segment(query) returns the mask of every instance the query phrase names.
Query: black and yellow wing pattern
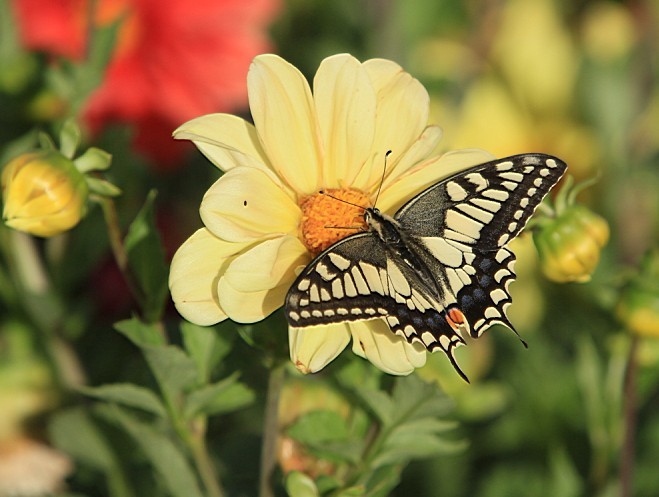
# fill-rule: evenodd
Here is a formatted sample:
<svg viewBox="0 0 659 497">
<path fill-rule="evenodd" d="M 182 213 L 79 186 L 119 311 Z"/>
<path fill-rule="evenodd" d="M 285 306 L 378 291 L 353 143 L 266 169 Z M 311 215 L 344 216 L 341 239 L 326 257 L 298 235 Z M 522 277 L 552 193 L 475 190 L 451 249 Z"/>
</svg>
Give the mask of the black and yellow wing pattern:
<svg viewBox="0 0 659 497">
<path fill-rule="evenodd" d="M 377 208 L 365 208 L 364 215 L 368 230 L 344 238 L 317 256 L 300 274 L 289 291 L 285 301 L 286 316 L 291 326 L 300 327 L 373 319 L 385 319 L 392 331 L 412 343 L 420 342 L 430 351 L 443 350 L 459 374 L 466 379 L 454 356 L 454 348 L 465 343 L 465 333 L 477 338 L 493 324 L 500 323 L 514 330 L 505 313 L 511 302 L 509 286 L 515 277 L 514 266 L 515 258 L 508 245 L 522 230 L 542 200 L 565 172 L 567 165 L 557 158 L 542 154 L 523 154 L 488 162 L 465 170 L 444 179 L 415 196 L 402 206 L 393 217 L 380 213 Z"/>
</svg>

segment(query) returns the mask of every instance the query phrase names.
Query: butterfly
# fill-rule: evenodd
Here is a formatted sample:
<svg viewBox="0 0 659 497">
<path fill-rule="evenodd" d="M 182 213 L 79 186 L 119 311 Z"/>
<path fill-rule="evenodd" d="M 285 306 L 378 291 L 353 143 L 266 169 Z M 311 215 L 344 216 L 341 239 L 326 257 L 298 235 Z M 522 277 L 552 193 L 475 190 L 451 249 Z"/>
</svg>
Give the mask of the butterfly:
<svg viewBox="0 0 659 497">
<path fill-rule="evenodd" d="M 410 199 L 391 217 L 374 207 L 364 208 L 365 230 L 340 240 L 321 253 L 298 275 L 285 298 L 285 315 L 291 327 L 303 327 L 376 319 L 384 319 L 392 332 L 412 343 L 419 342 L 432 352 L 442 350 L 460 376 L 469 381 L 455 359 L 455 348 L 465 344 L 465 335 L 477 338 L 494 323 L 503 324 L 517 333 L 505 313 L 512 302 L 508 287 L 515 277 L 514 268 L 515 256 L 507 246 L 522 230 L 538 205 L 566 171 L 567 165 L 557 157 L 541 154 L 522 154 L 496 160 L 466 169 L 441 180 Z"/>
</svg>

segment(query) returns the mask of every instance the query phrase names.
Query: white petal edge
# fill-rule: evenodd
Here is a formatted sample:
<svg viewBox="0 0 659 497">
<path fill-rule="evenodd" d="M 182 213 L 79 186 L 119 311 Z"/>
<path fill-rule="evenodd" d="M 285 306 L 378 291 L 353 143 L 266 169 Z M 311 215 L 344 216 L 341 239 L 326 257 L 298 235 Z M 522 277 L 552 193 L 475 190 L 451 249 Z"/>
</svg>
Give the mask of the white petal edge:
<svg viewBox="0 0 659 497">
<path fill-rule="evenodd" d="M 225 240 L 237 242 L 249 242 L 280 234 L 297 234 L 301 212 L 298 206 L 285 189 L 262 171 L 248 167 L 237 167 L 228 171 L 209 188 L 202 201 L 200 213 L 205 226 L 215 235 Z"/>
<path fill-rule="evenodd" d="M 278 56 L 271 54 L 265 54 L 255 58 L 250 67 L 247 78 L 250 109 L 262 145 L 274 169 L 280 177 L 298 193 L 311 194 L 320 187 L 321 165 L 322 156 L 314 104 L 308 83 L 298 69 Z"/>
<path fill-rule="evenodd" d="M 214 236 L 207 230 L 203 228 L 197 231 L 179 247 L 172 260 L 169 278 L 169 286 L 173 301 L 179 313 L 187 320 L 193 323 L 204 326 L 215 324 L 227 318 L 226 314 L 220 306 L 217 291 L 217 282 L 224 267 L 228 260 L 247 246 L 246 244 L 238 244 L 224 241 Z"/>
<path fill-rule="evenodd" d="M 323 368 L 339 355 L 349 343 L 351 335 L 347 323 L 332 325 L 324 325 L 301 328 L 289 327 L 289 348 L 291 360 L 297 369 L 304 374 L 317 372 Z"/>
<path fill-rule="evenodd" d="M 381 370 L 392 375 L 407 375 L 425 364 L 427 356 L 427 350 L 420 344 L 411 344 L 405 339 L 397 335 L 393 334 L 385 322 L 381 320 L 349 323 L 353 341 L 352 349 L 354 353 L 369 360 L 373 364 Z"/>
</svg>

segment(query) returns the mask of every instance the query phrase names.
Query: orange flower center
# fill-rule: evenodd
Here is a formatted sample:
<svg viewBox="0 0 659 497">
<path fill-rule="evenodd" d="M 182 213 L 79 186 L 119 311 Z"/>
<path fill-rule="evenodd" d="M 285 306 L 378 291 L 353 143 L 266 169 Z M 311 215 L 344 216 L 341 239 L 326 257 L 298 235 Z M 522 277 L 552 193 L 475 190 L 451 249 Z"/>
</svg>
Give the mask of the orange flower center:
<svg viewBox="0 0 659 497">
<path fill-rule="evenodd" d="M 355 189 L 327 189 L 312 195 L 304 197 L 299 201 L 302 212 L 302 219 L 300 225 L 300 233 L 302 241 L 309 251 L 315 256 L 336 242 L 367 227 L 364 218 L 364 208 L 371 206 L 369 197 L 365 193 Z"/>
</svg>

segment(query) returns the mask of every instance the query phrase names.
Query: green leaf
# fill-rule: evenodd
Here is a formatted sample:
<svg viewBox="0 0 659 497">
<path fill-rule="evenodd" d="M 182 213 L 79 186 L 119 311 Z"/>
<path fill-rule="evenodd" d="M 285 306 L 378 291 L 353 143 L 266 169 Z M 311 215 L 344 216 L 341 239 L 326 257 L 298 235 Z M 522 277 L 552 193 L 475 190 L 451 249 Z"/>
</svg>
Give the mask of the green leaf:
<svg viewBox="0 0 659 497">
<path fill-rule="evenodd" d="M 92 397 L 110 402 L 114 402 L 146 411 L 161 417 L 166 416 L 166 412 L 164 407 L 157 396 L 149 389 L 137 385 L 125 383 L 127 384 L 114 384 L 104 385 L 97 387 L 83 387 L 78 390 L 84 394 Z"/>
<path fill-rule="evenodd" d="M 172 407 L 176 406 L 182 394 L 197 383 L 197 369 L 195 363 L 179 348 L 175 346 L 145 346 L 143 350 L 145 357 L 154 376 L 163 394 Z"/>
<path fill-rule="evenodd" d="M 154 206 L 156 193 L 153 189 L 148 195 L 143 207 L 129 228 L 125 241 L 125 245 L 130 269 L 136 279 L 144 299 L 143 310 L 144 318 L 149 322 L 157 321 L 161 316 L 168 294 L 168 266 L 165 262 L 165 255 L 158 232 L 155 225 Z"/>
<path fill-rule="evenodd" d="M 67 119 L 64 123 L 61 129 L 59 139 L 60 137 L 60 152 L 69 159 L 73 159 L 76 151 L 80 143 L 81 137 L 80 129 L 73 119 Z"/>
<path fill-rule="evenodd" d="M 253 391 L 243 384 L 237 381 L 237 373 L 217 383 L 204 386 L 194 391 L 187 397 L 184 412 L 184 416 L 188 419 L 200 414 L 213 415 L 234 411 L 242 408 L 252 403 L 255 397 Z"/>
<path fill-rule="evenodd" d="M 288 435 L 300 442 L 304 444 L 321 444 L 329 441 L 346 440 L 349 435 L 349 430 L 345 419 L 336 412 L 327 410 L 316 410 L 303 415 L 288 429 Z"/>
<path fill-rule="evenodd" d="M 454 428 L 456 423 L 441 420 L 440 417 L 450 413 L 453 403 L 435 384 L 424 382 L 414 374 L 409 376 L 397 378 L 391 396 L 379 391 L 362 391 L 358 393 L 372 411 L 383 411 L 377 416 L 383 421 L 377 440 L 373 445 L 378 451 L 370 454 L 368 463 L 371 470 L 394 465 L 404 465 L 412 459 L 422 458 L 459 450 L 465 447 L 463 443 L 443 438 L 444 432 Z"/>
<path fill-rule="evenodd" d="M 121 17 L 110 23 L 106 23 L 100 26 L 96 26 L 92 33 L 91 39 L 89 45 L 89 51 L 86 60 L 86 70 L 90 73 L 98 78 L 102 78 L 109 62 L 115 51 L 117 36 L 119 30 L 121 26 L 125 21 L 125 17 Z"/>
<path fill-rule="evenodd" d="M 77 169 L 82 173 L 93 171 L 101 171 L 106 170 L 110 167 L 112 159 L 112 155 L 105 151 L 95 147 L 91 147 L 73 161 Z"/>
<path fill-rule="evenodd" d="M 159 329 L 156 325 L 144 323 L 135 317 L 130 319 L 121 321 L 114 324 L 114 328 L 125 336 L 138 347 L 142 348 L 146 346 L 161 345 L 165 344 L 164 338 Z"/>
<path fill-rule="evenodd" d="M 117 497 L 133 497 L 135 493 L 130 486 L 119 460 L 112 448 L 93 418 L 80 408 L 75 408 L 55 413 L 49 425 L 49 437 L 54 446 L 81 462 L 104 472 L 107 479 L 108 494 Z"/>
<path fill-rule="evenodd" d="M 407 433 L 403 436 L 393 436 L 387 440 L 387 442 L 373 461 L 371 467 L 376 468 L 392 464 L 405 464 L 414 459 L 421 459 L 444 454 L 458 452 L 466 448 L 466 443 L 447 440 L 427 434 L 421 433 Z"/>
<path fill-rule="evenodd" d="M 315 484 L 322 495 L 327 495 L 336 490 L 340 489 L 343 485 L 342 481 L 334 475 L 320 475 L 315 479 Z"/>
<path fill-rule="evenodd" d="M 97 178 L 86 176 L 85 180 L 89 189 L 91 192 L 104 197 L 116 197 L 121 195 L 122 191 L 117 187 L 113 184 L 105 180 Z"/>
<path fill-rule="evenodd" d="M 117 464 L 113 451 L 101 431 L 89 415 L 82 408 L 73 408 L 55 414 L 49 425 L 49 431 L 50 439 L 57 448 L 69 454 L 78 460 L 101 470 L 108 471 L 112 470 Z"/>
<path fill-rule="evenodd" d="M 37 139 L 40 148 L 44 150 L 51 151 L 56 150 L 57 148 L 52 138 L 46 132 L 39 131 L 37 134 Z"/>
<path fill-rule="evenodd" d="M 397 378 L 392 395 L 392 402 L 395 406 L 396 418 L 395 422 L 409 422 L 413 420 L 427 416 L 434 417 L 448 414 L 453 407 L 453 401 L 442 392 L 435 384 L 422 381 L 417 375 L 410 375 L 409 376 Z"/>
<path fill-rule="evenodd" d="M 583 484 L 579 472 L 570 458 L 566 450 L 564 448 L 551 450 L 549 457 L 549 462 L 551 478 L 550 482 L 548 495 L 559 495 L 562 497 L 577 497 L 583 494 Z"/>
<path fill-rule="evenodd" d="M 173 497 L 204 497 L 201 491 L 195 474 L 186 457 L 175 443 L 163 434 L 155 430 L 149 425 L 141 422 L 124 409 L 114 405 L 109 405 L 100 411 L 108 421 L 118 424 L 132 437 L 160 476 L 159 481 L 169 492 Z"/>
<path fill-rule="evenodd" d="M 364 450 L 364 442 L 360 440 L 355 440 L 350 439 L 338 441 L 330 441 L 323 443 L 309 443 L 304 447 L 317 458 L 326 460 L 335 463 L 339 463 L 358 464 L 361 460 Z"/>
<path fill-rule="evenodd" d="M 289 497 L 320 497 L 320 494 L 312 478 L 299 471 L 292 471 L 287 475 L 285 485 Z"/>
<path fill-rule="evenodd" d="M 384 392 L 367 388 L 358 388 L 354 391 L 360 399 L 365 405 L 380 421 L 384 426 L 391 424 L 392 421 L 395 415 L 395 407 L 390 397 Z"/>
<path fill-rule="evenodd" d="M 219 330 L 214 327 L 203 327 L 184 321 L 181 323 L 181 331 L 185 348 L 188 353 L 197 365 L 200 382 L 207 382 L 213 369 L 230 351 L 232 347 L 235 334 L 222 333 L 223 330 Z"/>
<path fill-rule="evenodd" d="M 115 50 L 117 33 L 124 19 L 120 17 L 116 21 L 97 26 L 90 32 L 91 36 L 88 45 L 87 55 L 82 63 L 67 66 L 68 71 L 63 74 L 55 75 L 58 79 L 56 89 L 71 103 L 73 113 L 78 112 L 91 93 L 99 87 L 104 76 L 107 65 Z"/>
<path fill-rule="evenodd" d="M 349 487 L 340 491 L 339 493 L 335 494 L 338 497 L 362 497 L 370 494 L 366 494 L 366 487 L 359 485 L 361 486 L 355 486 Z"/>
<path fill-rule="evenodd" d="M 390 495 L 392 489 L 398 485 L 401 477 L 402 465 L 390 465 L 380 467 L 372 473 L 370 474 L 365 486 L 365 492 L 356 495 L 362 495 L 365 497 L 386 497 Z M 342 494 L 340 495 L 347 497 L 355 494 L 347 494 Z"/>
<path fill-rule="evenodd" d="M 319 458 L 338 463 L 358 463 L 363 452 L 363 442 L 351 438 L 350 430 L 345 419 L 336 412 L 327 410 L 316 410 L 303 415 L 287 430 L 287 434 L 304 445 L 307 450 Z"/>
</svg>

